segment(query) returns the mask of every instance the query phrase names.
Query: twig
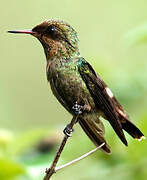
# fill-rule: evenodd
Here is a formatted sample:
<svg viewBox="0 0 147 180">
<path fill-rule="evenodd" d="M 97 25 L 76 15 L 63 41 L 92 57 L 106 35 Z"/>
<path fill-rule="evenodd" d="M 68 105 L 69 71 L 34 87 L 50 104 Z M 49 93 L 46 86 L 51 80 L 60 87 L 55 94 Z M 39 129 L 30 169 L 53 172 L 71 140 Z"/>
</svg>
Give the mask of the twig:
<svg viewBox="0 0 147 180">
<path fill-rule="evenodd" d="M 94 149 L 83 155 L 78 158 L 75 159 L 67 163 L 56 168 L 55 169 L 55 173 L 60 170 L 75 163 L 87 157 L 95 152 L 103 146 L 106 144 L 104 143 L 102 143 L 102 144 Z"/>
<path fill-rule="evenodd" d="M 49 180 L 53 174 L 60 170 L 77 162 L 85 158 L 95 152 L 103 146 L 104 146 L 105 143 L 103 143 L 99 146 L 85 154 L 76 159 L 73 160 L 68 163 L 67 163 L 56 168 L 57 163 L 63 150 L 68 138 L 70 137 L 68 135 L 67 137 L 66 133 L 62 141 L 60 146 L 59 147 L 52 163 L 50 168 L 48 169 L 46 169 L 46 174 L 43 179 L 44 180 Z M 77 120 L 78 116 L 74 116 L 71 121 L 71 122 L 68 126 L 69 132 L 73 127 L 74 125 Z"/>
<path fill-rule="evenodd" d="M 52 163 L 50 168 L 48 169 L 46 169 L 46 174 L 43 179 L 44 180 L 49 180 L 51 176 L 55 173 L 55 168 L 58 161 L 63 150 L 68 138 L 70 137 L 68 136 L 65 134 L 65 135 L 61 143 L 61 144 L 58 149 L 54 159 Z M 69 125 L 68 126 L 69 131 L 72 130 L 73 127 L 76 121 L 77 121 L 78 115 L 76 116 L 74 116 L 71 121 Z"/>
</svg>

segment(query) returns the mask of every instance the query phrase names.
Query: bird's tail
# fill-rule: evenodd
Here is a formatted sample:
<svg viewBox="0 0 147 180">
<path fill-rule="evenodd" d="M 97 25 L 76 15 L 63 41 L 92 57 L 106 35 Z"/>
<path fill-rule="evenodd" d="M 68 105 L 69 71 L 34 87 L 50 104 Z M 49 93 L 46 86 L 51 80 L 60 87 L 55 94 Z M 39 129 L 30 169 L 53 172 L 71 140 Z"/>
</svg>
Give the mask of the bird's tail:
<svg viewBox="0 0 147 180">
<path fill-rule="evenodd" d="M 141 139 L 145 139 L 145 138 L 142 132 L 131 122 L 127 119 L 124 120 L 126 121 L 122 121 L 121 125 L 122 123 L 122 128 L 129 134 L 134 138 L 139 140 L 140 142 Z"/>
<path fill-rule="evenodd" d="M 109 145 L 107 143 L 104 138 L 104 127 L 101 121 L 99 120 L 96 121 L 98 122 L 93 121 L 91 118 L 85 117 L 79 117 L 78 121 L 82 128 L 85 132 L 87 135 L 92 141 L 96 146 L 100 146 L 103 143 L 105 143 L 104 147 L 103 145 L 101 149 L 102 150 L 106 153 L 109 154 L 111 152 L 110 149 Z"/>
<path fill-rule="evenodd" d="M 130 135 L 134 138 L 139 140 L 140 141 L 141 139 L 145 139 L 145 138 L 142 132 L 130 121 L 128 116 L 125 112 L 122 107 L 119 103 L 115 97 L 113 97 L 113 100 L 112 98 L 114 105 L 114 107 L 117 109 L 115 109 L 118 114 L 117 113 L 120 122 L 121 122 L 122 129 L 124 130 Z"/>
</svg>

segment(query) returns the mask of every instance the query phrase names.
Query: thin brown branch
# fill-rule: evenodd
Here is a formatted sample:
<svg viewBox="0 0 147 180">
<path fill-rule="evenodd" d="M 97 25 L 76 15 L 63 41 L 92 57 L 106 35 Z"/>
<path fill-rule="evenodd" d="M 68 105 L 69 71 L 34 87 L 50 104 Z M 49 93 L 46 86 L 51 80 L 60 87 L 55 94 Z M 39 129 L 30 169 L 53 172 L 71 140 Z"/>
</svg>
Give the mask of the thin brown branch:
<svg viewBox="0 0 147 180">
<path fill-rule="evenodd" d="M 49 180 L 51 176 L 55 173 L 55 168 L 62 152 L 66 143 L 68 138 L 70 137 L 68 136 L 65 134 L 65 135 L 61 143 L 61 144 L 58 149 L 54 159 L 52 163 L 50 168 L 46 170 L 46 174 L 43 179 L 44 180 Z M 71 121 L 69 125 L 68 126 L 69 131 L 71 131 L 74 125 L 77 120 L 78 116 L 74 116 Z"/>
</svg>

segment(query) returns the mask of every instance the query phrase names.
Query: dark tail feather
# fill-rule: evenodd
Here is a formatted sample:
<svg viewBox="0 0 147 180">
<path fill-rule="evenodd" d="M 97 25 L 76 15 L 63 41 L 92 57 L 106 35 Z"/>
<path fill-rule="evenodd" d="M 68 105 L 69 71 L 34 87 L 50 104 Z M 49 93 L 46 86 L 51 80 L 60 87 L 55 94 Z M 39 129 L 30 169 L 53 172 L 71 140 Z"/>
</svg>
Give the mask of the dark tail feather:
<svg viewBox="0 0 147 180">
<path fill-rule="evenodd" d="M 79 120 L 79 124 L 80 124 L 82 128 L 90 139 L 91 139 L 93 143 L 97 146 L 98 146 L 105 142 L 105 144 L 106 145 L 102 146 L 101 151 L 102 149 L 105 153 L 109 153 L 111 152 L 110 149 L 109 145 L 106 142 L 102 134 L 100 132 L 99 133 L 97 129 L 98 129 L 96 122 L 95 122 L 91 120 L 89 120 L 91 121 L 87 120 L 80 118 Z"/>
<path fill-rule="evenodd" d="M 134 138 L 140 140 L 143 138 L 145 138 L 143 134 L 133 123 L 128 120 L 127 120 L 123 123 L 122 121 L 122 128 L 129 134 Z"/>
<path fill-rule="evenodd" d="M 128 146 L 128 144 L 124 134 L 122 126 L 120 122 L 118 124 L 116 120 L 116 125 L 115 122 L 109 121 L 109 122 L 118 136 L 123 143 L 127 146 Z"/>
</svg>

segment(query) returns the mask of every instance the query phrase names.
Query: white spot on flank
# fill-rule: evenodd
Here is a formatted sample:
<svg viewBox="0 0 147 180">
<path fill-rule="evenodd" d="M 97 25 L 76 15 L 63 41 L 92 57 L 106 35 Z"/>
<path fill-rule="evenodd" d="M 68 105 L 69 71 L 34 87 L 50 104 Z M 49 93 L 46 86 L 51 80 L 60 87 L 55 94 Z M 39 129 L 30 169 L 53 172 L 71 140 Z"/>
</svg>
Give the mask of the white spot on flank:
<svg viewBox="0 0 147 180">
<path fill-rule="evenodd" d="M 146 139 L 146 137 L 144 136 L 142 136 L 138 139 L 136 140 L 141 141 L 142 139 Z"/>
<path fill-rule="evenodd" d="M 107 86 L 105 89 L 109 97 L 112 98 L 113 97 L 113 93 L 111 91 Z"/>
<path fill-rule="evenodd" d="M 118 111 L 122 116 L 126 118 L 127 116 L 122 110 L 118 109 Z"/>
</svg>

